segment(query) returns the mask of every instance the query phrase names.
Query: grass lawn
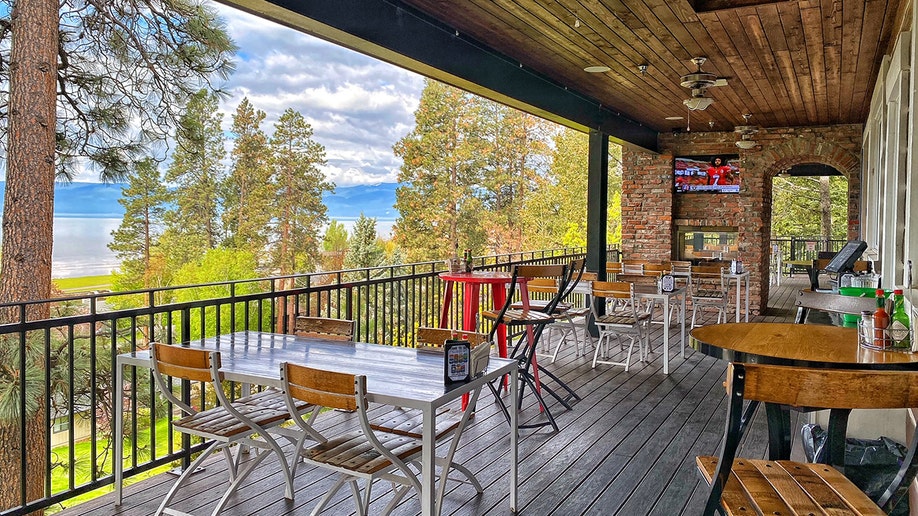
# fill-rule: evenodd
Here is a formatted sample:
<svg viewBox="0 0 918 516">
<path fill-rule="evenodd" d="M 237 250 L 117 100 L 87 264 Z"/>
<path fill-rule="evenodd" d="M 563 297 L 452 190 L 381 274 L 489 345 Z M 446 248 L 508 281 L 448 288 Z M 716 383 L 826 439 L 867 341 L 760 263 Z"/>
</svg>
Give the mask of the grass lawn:
<svg viewBox="0 0 918 516">
<path fill-rule="evenodd" d="M 111 288 L 112 284 L 112 275 L 99 275 L 97 276 L 91 276 L 72 278 L 68 278 L 54 279 L 53 282 L 58 288 L 65 292 L 84 292 L 94 290 L 106 290 Z"/>
<path fill-rule="evenodd" d="M 91 442 L 87 440 L 75 444 L 73 450 L 76 463 L 74 467 L 74 485 L 79 486 L 91 481 L 90 471 Z M 73 507 L 80 503 L 97 497 L 114 490 L 114 486 L 107 486 L 70 499 L 63 503 L 65 507 L 57 506 L 49 507 L 46 513 L 52 514 L 66 507 Z M 69 486 L 69 477 L 67 467 L 56 467 L 52 473 L 52 493 L 68 490 Z M 168 450 L 167 429 L 167 420 L 163 418 L 157 422 L 156 428 L 157 444 L 157 457 L 166 455 Z M 171 466 L 167 465 L 125 479 L 124 485 L 128 485 L 171 469 Z M 64 462 L 69 461 L 69 446 L 64 445 L 52 449 L 52 460 Z M 138 449 L 149 445 L 150 431 L 138 431 Z M 112 463 L 113 449 L 109 453 L 101 467 L 107 474 L 113 472 Z M 130 440 L 125 440 L 125 454 L 124 467 L 128 468 L 131 464 L 129 455 L 130 451 Z M 100 439 L 97 443 L 97 451 L 101 451 L 109 442 Z M 146 457 L 138 457 L 138 462 L 142 462 Z"/>
</svg>

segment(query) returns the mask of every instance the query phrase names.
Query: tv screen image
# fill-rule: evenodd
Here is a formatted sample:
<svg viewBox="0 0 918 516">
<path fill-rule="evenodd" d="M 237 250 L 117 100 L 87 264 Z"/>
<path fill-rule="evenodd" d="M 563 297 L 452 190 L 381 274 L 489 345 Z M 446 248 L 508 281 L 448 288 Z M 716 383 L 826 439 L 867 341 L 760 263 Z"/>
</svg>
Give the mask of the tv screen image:
<svg viewBox="0 0 918 516">
<path fill-rule="evenodd" d="M 686 156 L 674 158 L 674 187 L 676 193 L 739 193 L 740 185 L 740 169 L 738 163 L 739 155 L 713 155 L 709 156 Z"/>
</svg>

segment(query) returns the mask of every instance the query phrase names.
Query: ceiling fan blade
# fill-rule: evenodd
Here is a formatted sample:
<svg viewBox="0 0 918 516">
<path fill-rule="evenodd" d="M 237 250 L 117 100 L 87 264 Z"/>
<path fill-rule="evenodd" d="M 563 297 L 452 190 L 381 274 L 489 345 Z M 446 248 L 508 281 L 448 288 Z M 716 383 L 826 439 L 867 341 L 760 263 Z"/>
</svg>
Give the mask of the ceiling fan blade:
<svg viewBox="0 0 918 516">
<path fill-rule="evenodd" d="M 715 87 L 718 86 L 724 86 L 728 85 L 727 80 L 727 78 L 717 78 L 711 86 Z"/>
</svg>

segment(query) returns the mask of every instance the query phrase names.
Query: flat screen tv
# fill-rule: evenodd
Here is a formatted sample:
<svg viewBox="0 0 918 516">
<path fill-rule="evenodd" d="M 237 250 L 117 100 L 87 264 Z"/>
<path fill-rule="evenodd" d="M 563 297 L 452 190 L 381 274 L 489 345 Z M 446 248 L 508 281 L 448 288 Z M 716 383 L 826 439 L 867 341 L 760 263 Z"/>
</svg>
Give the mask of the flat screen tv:
<svg viewBox="0 0 918 516">
<path fill-rule="evenodd" d="M 861 256 L 867 247 L 867 242 L 855 240 L 847 242 L 845 246 L 836 254 L 825 268 L 826 271 L 834 273 L 843 273 L 852 271 L 855 263 Z"/>
<path fill-rule="evenodd" d="M 738 165 L 739 155 L 680 156 L 674 157 L 674 188 L 676 193 L 739 193 L 740 187 L 740 169 Z"/>
</svg>

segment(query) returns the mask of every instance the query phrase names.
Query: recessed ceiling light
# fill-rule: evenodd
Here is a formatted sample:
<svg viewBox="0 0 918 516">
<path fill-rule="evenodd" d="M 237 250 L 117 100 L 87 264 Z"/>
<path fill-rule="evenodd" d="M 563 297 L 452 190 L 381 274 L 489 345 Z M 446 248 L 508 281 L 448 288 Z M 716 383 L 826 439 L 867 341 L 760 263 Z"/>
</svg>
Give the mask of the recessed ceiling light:
<svg viewBox="0 0 918 516">
<path fill-rule="evenodd" d="M 664 119 L 672 121 L 681 120 L 685 118 L 681 116 L 670 116 Z"/>
<path fill-rule="evenodd" d="M 608 66 L 600 65 L 593 66 L 584 67 L 584 71 L 590 73 L 602 73 L 610 71 L 610 69 Z"/>
</svg>

